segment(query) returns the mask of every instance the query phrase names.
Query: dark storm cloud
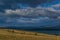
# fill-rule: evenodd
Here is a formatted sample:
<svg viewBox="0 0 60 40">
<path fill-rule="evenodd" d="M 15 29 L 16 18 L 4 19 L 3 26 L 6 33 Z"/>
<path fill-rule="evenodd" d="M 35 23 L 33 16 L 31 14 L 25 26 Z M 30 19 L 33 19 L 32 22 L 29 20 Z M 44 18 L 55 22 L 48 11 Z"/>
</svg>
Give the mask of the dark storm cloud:
<svg viewBox="0 0 60 40">
<path fill-rule="evenodd" d="M 36 7 L 37 5 L 48 2 L 49 4 L 50 2 L 51 4 L 52 0 L 16 0 L 17 2 L 22 3 L 28 4 L 28 5 L 32 7 Z"/>
<path fill-rule="evenodd" d="M 47 3 L 45 2 L 51 3 L 53 1 L 51 0 L 0 0 L 0 11 L 3 11 L 5 9 L 12 9 L 21 8 L 17 6 L 18 3 L 22 4 L 26 4 L 31 7 L 35 7 L 40 4 Z"/>
<path fill-rule="evenodd" d="M 53 0 L 6 0 L 3 2 L 10 4 L 20 3 L 27 4 L 32 7 L 34 7 L 40 4 L 48 2 L 49 3 L 53 2 L 51 1 Z"/>
</svg>

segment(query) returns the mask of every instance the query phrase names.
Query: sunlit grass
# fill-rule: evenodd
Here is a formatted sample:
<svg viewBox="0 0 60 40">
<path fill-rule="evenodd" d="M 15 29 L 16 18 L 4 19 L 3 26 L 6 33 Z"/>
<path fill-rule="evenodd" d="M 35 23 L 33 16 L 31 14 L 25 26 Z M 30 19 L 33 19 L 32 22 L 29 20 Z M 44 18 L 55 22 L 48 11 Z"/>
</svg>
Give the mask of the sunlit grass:
<svg viewBox="0 0 60 40">
<path fill-rule="evenodd" d="M 31 32 L 18 30 L 14 30 L 14 31 L 10 29 L 11 30 L 5 29 L 0 29 L 0 40 L 60 40 L 60 36 L 50 35 L 41 33 Z"/>
</svg>

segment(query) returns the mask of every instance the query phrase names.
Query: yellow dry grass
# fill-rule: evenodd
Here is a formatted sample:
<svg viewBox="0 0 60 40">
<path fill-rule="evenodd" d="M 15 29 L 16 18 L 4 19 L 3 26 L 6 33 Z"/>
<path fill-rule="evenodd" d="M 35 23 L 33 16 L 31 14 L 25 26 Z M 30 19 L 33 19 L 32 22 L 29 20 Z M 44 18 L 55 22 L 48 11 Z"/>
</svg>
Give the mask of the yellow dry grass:
<svg viewBox="0 0 60 40">
<path fill-rule="evenodd" d="M 60 36 L 51 35 L 39 33 L 31 32 L 24 31 L 18 30 L 14 30 L 14 32 L 11 28 L 10 30 L 6 29 L 0 29 L 0 40 L 60 40 Z"/>
</svg>

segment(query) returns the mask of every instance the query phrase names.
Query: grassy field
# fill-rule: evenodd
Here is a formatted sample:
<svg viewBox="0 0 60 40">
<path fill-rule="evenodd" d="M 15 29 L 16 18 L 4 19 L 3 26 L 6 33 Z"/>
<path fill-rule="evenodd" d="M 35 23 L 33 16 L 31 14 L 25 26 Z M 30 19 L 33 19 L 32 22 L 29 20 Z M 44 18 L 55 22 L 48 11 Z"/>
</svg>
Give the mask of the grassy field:
<svg viewBox="0 0 60 40">
<path fill-rule="evenodd" d="M 8 30 L 9 29 L 0 29 L 0 40 L 60 40 L 60 36 L 50 35 L 41 33 L 31 32 L 23 31 L 19 30 L 15 30 L 13 31 L 12 29 Z"/>
</svg>

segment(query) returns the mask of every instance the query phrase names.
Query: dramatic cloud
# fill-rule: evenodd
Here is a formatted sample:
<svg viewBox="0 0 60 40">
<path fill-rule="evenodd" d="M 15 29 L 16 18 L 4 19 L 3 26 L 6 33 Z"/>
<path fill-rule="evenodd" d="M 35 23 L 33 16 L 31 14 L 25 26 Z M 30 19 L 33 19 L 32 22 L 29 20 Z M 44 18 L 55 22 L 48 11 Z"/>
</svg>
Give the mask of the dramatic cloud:
<svg viewBox="0 0 60 40">
<path fill-rule="evenodd" d="M 2 12 L 0 12 L 0 25 L 4 24 L 4 25 L 13 25 L 14 26 L 14 25 L 19 25 L 20 27 L 21 25 L 34 25 L 35 26 L 35 25 L 38 25 L 38 26 L 56 26 L 56 25 L 60 25 L 60 6 L 59 6 L 60 4 L 55 4 L 53 6 L 52 2 L 55 3 L 53 2 L 54 0 L 0 0 L 0 11 L 2 11 Z M 43 7 L 42 5 L 44 5 Z M 46 5 L 45 4 L 46 4 Z M 51 5 L 52 4 L 52 5 Z M 48 5 L 49 5 L 49 6 Z M 47 6 L 48 6 L 48 7 Z M 4 12 L 3 12 L 4 11 Z"/>
<path fill-rule="evenodd" d="M 53 5 L 53 7 L 58 8 L 60 8 L 60 3 L 58 4 Z"/>
<path fill-rule="evenodd" d="M 52 5 L 52 6 L 46 8 L 39 6 L 35 8 L 28 7 L 25 9 L 14 9 L 16 10 L 9 9 L 5 9 L 5 14 L 8 15 L 18 15 L 24 17 L 39 17 L 44 16 L 52 18 L 58 18 L 56 17 L 60 16 L 59 10 L 54 9 L 59 7 L 54 7 L 58 5 L 56 4 L 57 5 Z"/>
<path fill-rule="evenodd" d="M 60 14 L 60 3 L 57 4 L 49 6 L 51 7 L 45 8 L 56 13 Z"/>
<path fill-rule="evenodd" d="M 9 3 L 11 5 L 17 3 L 28 4 L 29 6 L 33 6 L 32 7 L 37 5 L 40 4 L 48 2 L 49 3 L 55 0 L 2 0 L 0 1 L 6 4 Z"/>
<path fill-rule="evenodd" d="M 24 25 L 22 26 L 26 25 L 30 25 L 35 26 L 33 25 L 40 26 L 54 26 L 56 25 L 54 24 L 59 25 L 60 21 L 56 19 L 50 19 L 49 17 L 45 17 L 35 18 L 27 18 L 22 17 L 18 18 L 7 18 L 7 21 L 6 19 L 5 24 L 12 26 L 13 24 L 13 26 L 18 25 L 16 26 L 20 25 L 18 26 Z"/>
<path fill-rule="evenodd" d="M 33 7 L 33 8 L 38 6 L 39 5 L 46 3 L 51 3 L 55 0 L 0 0 L 0 11 L 4 11 L 4 9 L 11 9 L 15 10 L 13 9 L 21 8 L 22 5 L 23 5 L 25 7 L 26 6 Z M 22 4 L 21 6 L 20 4 Z M 25 5 L 25 4 L 26 4 L 27 5 Z"/>
<path fill-rule="evenodd" d="M 17 15 L 23 17 L 29 17 L 27 18 L 31 17 L 29 18 L 34 18 L 43 16 L 51 18 L 58 18 L 56 17 L 60 16 L 60 13 L 56 13 L 58 12 L 51 10 L 53 9 L 47 9 L 49 8 L 45 9 L 41 8 L 43 7 L 39 8 L 40 7 L 32 8 L 29 7 L 25 9 L 15 9 L 17 10 L 6 9 L 5 12 L 6 15 L 14 15 L 12 16 L 16 15 L 15 16 Z"/>
</svg>

